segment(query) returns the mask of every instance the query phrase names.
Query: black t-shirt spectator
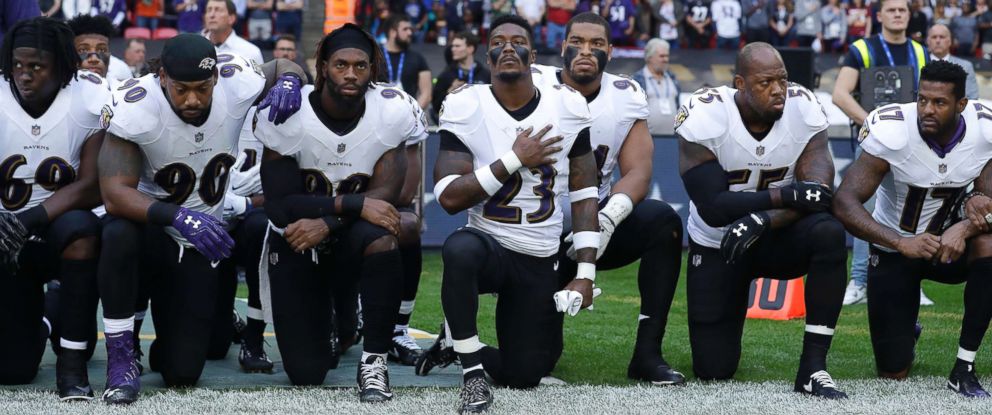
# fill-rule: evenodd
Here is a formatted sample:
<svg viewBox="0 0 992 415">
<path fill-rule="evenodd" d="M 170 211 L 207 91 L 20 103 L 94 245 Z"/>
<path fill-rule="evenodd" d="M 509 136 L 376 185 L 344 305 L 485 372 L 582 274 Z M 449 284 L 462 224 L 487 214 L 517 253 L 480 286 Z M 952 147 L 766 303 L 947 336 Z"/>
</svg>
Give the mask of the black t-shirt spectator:
<svg viewBox="0 0 992 415">
<path fill-rule="evenodd" d="M 922 10 L 917 10 L 911 14 L 911 16 L 907 26 L 907 36 L 914 36 L 918 34 L 921 40 L 926 38 L 928 23 L 927 15 Z"/>
<path fill-rule="evenodd" d="M 992 43 L 992 28 L 985 29 L 979 29 L 981 38 L 980 42 L 985 43 Z M 977 21 L 979 25 L 986 23 L 992 23 L 992 9 L 977 16 Z"/>
<path fill-rule="evenodd" d="M 491 82 L 491 74 L 487 67 L 477 62 L 471 72 L 458 67 L 457 63 L 450 64 L 438 77 L 433 89 L 432 96 L 433 114 L 436 120 L 442 104 L 448 92 L 448 90 L 457 78 L 467 84 L 483 84 Z"/>
<path fill-rule="evenodd" d="M 904 44 L 894 44 L 886 42 L 890 52 L 891 52 L 893 65 L 890 62 L 883 46 L 881 36 L 872 36 L 864 40 L 868 43 L 871 59 L 871 67 L 887 66 L 910 66 L 914 64 L 909 60 L 912 53 L 911 42 L 908 38 Z M 844 61 L 843 66 L 852 67 L 859 70 L 865 68 L 860 52 L 852 45 L 849 49 Z M 915 62 L 915 55 L 913 59 Z"/>
<path fill-rule="evenodd" d="M 412 50 L 405 50 L 407 51 L 396 53 L 390 52 L 385 54 L 386 62 L 385 79 L 391 83 L 397 83 L 397 75 L 404 91 L 416 98 L 419 88 L 419 72 L 431 70 L 422 55 Z"/>
</svg>

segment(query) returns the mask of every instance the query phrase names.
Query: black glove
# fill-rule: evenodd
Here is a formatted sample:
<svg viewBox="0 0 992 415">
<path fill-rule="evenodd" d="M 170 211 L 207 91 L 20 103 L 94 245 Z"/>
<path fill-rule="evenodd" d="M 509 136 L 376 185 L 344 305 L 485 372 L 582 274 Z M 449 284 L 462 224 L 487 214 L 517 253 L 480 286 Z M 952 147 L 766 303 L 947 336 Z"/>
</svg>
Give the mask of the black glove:
<svg viewBox="0 0 992 415">
<path fill-rule="evenodd" d="M 831 189 L 824 185 L 814 182 L 800 181 L 802 182 L 795 182 L 780 188 L 782 202 L 784 207 L 797 209 L 808 212 L 823 212 L 828 210 L 831 206 L 833 194 Z"/>
<path fill-rule="evenodd" d="M 720 250 L 722 255 L 728 264 L 733 264 L 742 258 L 750 247 L 760 238 L 770 223 L 770 219 L 767 213 L 763 212 L 754 212 L 734 222 L 727 227 L 721 242 Z"/>
<path fill-rule="evenodd" d="M 16 271 L 17 267 L 17 258 L 22 248 L 27 241 L 28 233 L 25 227 L 15 214 L 8 212 L 0 212 L 0 265 L 5 266 L 12 272 Z"/>
</svg>

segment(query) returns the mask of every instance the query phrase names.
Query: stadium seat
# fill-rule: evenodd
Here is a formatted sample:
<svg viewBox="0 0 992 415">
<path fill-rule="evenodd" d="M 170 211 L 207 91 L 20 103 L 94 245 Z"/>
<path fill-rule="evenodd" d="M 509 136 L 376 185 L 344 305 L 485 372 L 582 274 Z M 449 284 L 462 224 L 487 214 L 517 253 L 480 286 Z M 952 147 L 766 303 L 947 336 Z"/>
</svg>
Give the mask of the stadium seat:
<svg viewBox="0 0 992 415">
<path fill-rule="evenodd" d="M 167 28 L 159 28 L 154 31 L 153 36 L 154 40 L 164 40 L 169 39 L 176 36 L 178 33 L 177 29 L 165 27 Z"/>
<path fill-rule="evenodd" d="M 127 39 L 144 39 L 149 40 L 152 38 L 150 29 L 139 27 L 129 27 L 124 32 L 124 37 Z"/>
</svg>

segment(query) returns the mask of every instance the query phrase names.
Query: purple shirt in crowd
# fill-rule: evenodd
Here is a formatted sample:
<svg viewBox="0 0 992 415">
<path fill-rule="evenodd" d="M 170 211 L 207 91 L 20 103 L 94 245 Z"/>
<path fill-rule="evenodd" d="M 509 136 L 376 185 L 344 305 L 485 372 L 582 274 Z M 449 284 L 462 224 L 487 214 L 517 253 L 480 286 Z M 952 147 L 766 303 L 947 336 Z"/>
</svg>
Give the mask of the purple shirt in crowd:
<svg viewBox="0 0 992 415">
<path fill-rule="evenodd" d="M 203 30 L 203 12 L 205 8 L 205 0 L 195 0 L 196 4 L 179 13 L 177 19 L 177 28 L 180 33 L 197 33 Z M 177 7 L 185 2 L 185 0 L 174 0 L 174 5 Z"/>
<path fill-rule="evenodd" d="M 636 16 L 636 11 L 631 0 L 614 0 L 609 7 L 609 15 L 608 20 L 611 30 L 611 39 L 622 39 L 626 38 L 625 32 L 629 27 L 629 19 Z M 605 2 L 602 3 L 605 7 Z"/>
<path fill-rule="evenodd" d="M 41 12 L 37 0 L 0 0 L 0 42 L 2 42 L 3 34 L 8 31 L 11 27 L 19 21 L 28 19 L 40 16 Z"/>
</svg>

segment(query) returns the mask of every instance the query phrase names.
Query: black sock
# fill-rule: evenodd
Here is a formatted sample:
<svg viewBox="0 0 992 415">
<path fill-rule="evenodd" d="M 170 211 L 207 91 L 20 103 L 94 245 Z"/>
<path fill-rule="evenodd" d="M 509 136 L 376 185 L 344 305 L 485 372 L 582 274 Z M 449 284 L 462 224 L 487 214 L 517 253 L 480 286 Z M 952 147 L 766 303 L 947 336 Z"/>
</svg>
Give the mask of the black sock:
<svg viewBox="0 0 992 415">
<path fill-rule="evenodd" d="M 74 342 L 88 342 L 93 335 L 93 320 L 96 314 L 99 299 L 97 289 L 97 259 L 79 260 L 62 259 L 61 263 L 60 274 L 61 283 L 58 315 L 53 324 L 58 321 L 61 328 L 61 337 Z"/>
<path fill-rule="evenodd" d="M 968 274 L 964 296 L 964 312 L 959 342 L 959 346 L 965 350 L 976 351 L 980 346 L 992 318 L 992 282 L 989 278 L 992 273 L 992 258 L 979 258 L 968 264 Z"/>
<path fill-rule="evenodd" d="M 970 362 L 957 357 L 955 363 L 954 367 L 956 368 L 961 367 L 968 367 L 970 366 L 973 370 L 974 366 L 974 362 Z"/>
<path fill-rule="evenodd" d="M 463 380 L 466 381 L 473 377 L 484 376 L 485 372 L 482 365 L 482 349 L 469 353 L 458 353 L 459 360 L 460 360 L 463 372 Z"/>
<path fill-rule="evenodd" d="M 249 346 L 261 346 L 263 339 L 263 335 L 266 325 L 264 321 L 250 318 L 247 318 L 246 328 L 243 334 L 244 342 Z"/>
<path fill-rule="evenodd" d="M 399 250 L 402 258 L 403 268 L 403 287 L 402 302 L 412 302 L 416 299 L 422 270 L 422 252 L 419 237 L 416 244 L 409 246 L 401 246 Z M 401 305 L 401 311 L 397 316 L 396 325 L 408 326 L 412 313 L 411 309 L 404 315 Z"/>
<path fill-rule="evenodd" d="M 815 372 L 822 370 L 826 370 L 826 358 L 832 339 L 832 335 L 827 335 L 808 332 L 804 333 L 803 348 L 800 360 L 800 364 L 798 373 L 800 378 L 804 378 Z"/>
<path fill-rule="evenodd" d="M 659 359 L 664 362 L 661 350 L 662 342 L 664 336 L 665 330 L 664 324 L 657 318 L 646 318 L 639 321 L 634 350 L 634 359 Z"/>
<path fill-rule="evenodd" d="M 402 280 L 402 268 L 401 259 L 398 249 L 364 256 L 362 265 L 360 285 L 363 317 L 364 352 L 385 354 L 390 348 L 395 319 L 398 312 L 401 291 L 398 287 Z"/>
</svg>

